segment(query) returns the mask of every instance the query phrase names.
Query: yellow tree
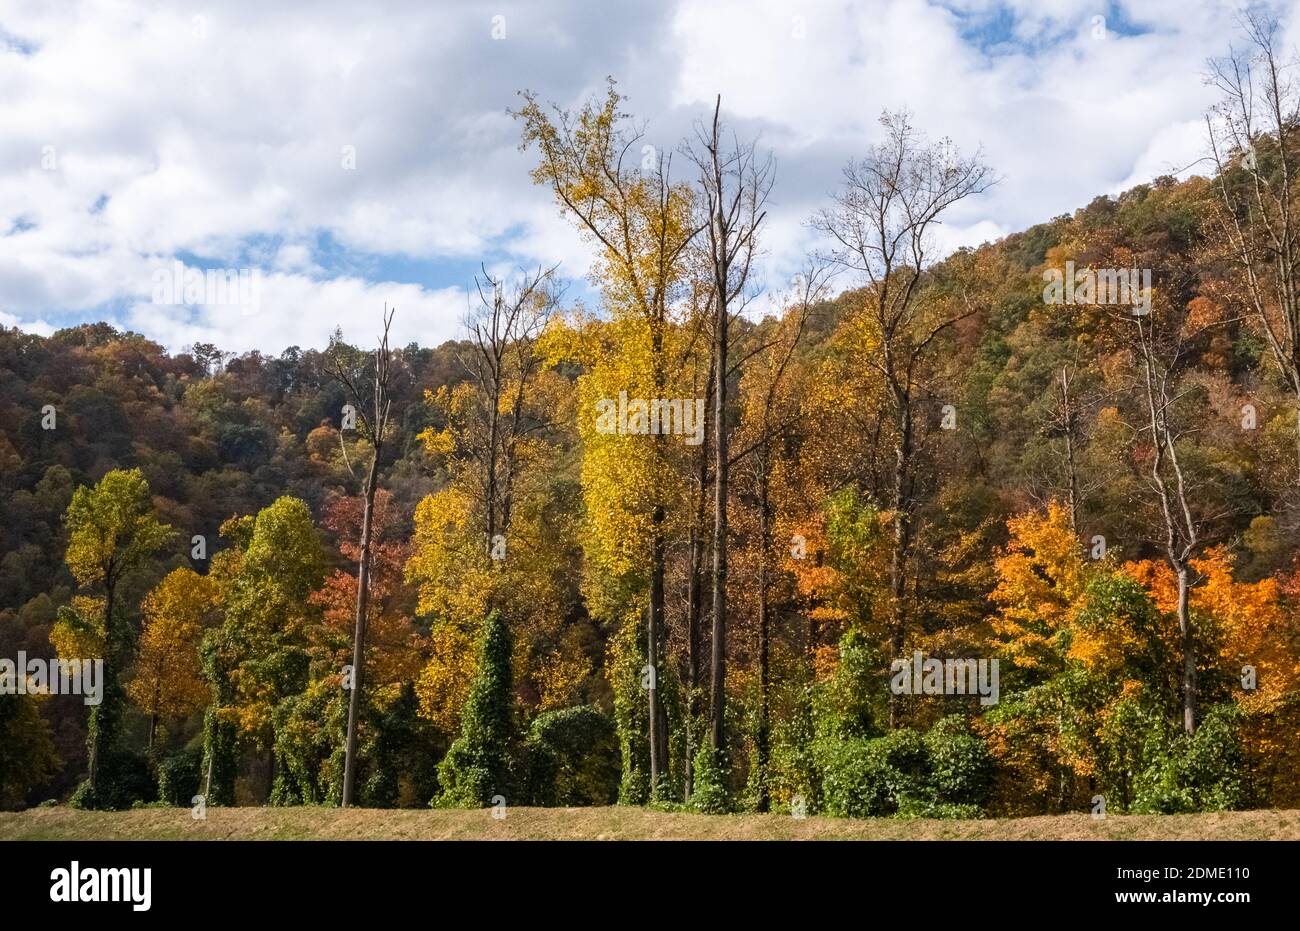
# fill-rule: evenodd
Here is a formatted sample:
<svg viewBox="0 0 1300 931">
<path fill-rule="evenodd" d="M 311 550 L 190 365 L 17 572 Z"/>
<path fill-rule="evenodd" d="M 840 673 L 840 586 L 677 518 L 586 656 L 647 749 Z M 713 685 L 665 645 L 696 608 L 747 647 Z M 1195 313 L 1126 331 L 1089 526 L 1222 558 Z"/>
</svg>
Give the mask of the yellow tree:
<svg viewBox="0 0 1300 931">
<path fill-rule="evenodd" d="M 210 697 L 210 687 L 203 675 L 199 654 L 199 646 L 206 628 L 212 626 L 219 601 L 219 588 L 215 580 L 186 568 L 178 568 L 167 575 L 147 596 L 143 604 L 144 621 L 134 677 L 128 686 L 128 693 L 150 720 L 148 746 L 152 751 L 158 722 L 179 718 L 203 709 Z"/>
<path fill-rule="evenodd" d="M 626 391 L 630 397 L 665 399 L 669 394 L 673 364 L 669 343 L 672 311 L 688 282 L 689 268 L 686 252 L 696 234 L 693 194 L 689 185 L 671 181 L 671 157 L 642 144 L 643 135 L 621 110 L 622 98 L 611 80 L 604 98 L 589 101 L 576 115 L 556 107 L 549 114 L 529 91 L 523 94 L 525 104 L 515 115 L 523 125 L 521 148 L 536 148 L 540 160 L 532 179 L 550 190 L 563 211 L 598 248 L 593 274 L 612 316 L 623 325 L 619 347 L 629 368 L 622 383 L 607 383 L 609 393 L 588 400 L 609 400 Z M 646 639 L 648 665 L 658 671 L 665 610 L 665 564 L 669 511 L 663 484 L 650 484 L 647 497 L 639 501 L 648 530 L 646 565 L 648 596 Z M 648 689 L 650 778 L 651 792 L 657 794 L 668 763 L 667 719 L 654 687 Z M 664 432 L 651 433 L 655 459 L 663 458 Z"/>
<path fill-rule="evenodd" d="M 420 438 L 430 459 L 447 470 L 448 484 L 418 504 L 406 577 L 416 587 L 419 613 L 431 618 L 432 654 L 416 684 L 423 715 L 441 727 L 454 730 L 475 671 L 475 648 L 481 623 L 496 608 L 512 625 L 514 681 L 530 707 L 553 708 L 573 702 L 591 666 L 580 646 L 582 624 L 576 624 L 577 574 L 569 569 L 577 562 L 575 490 L 565 468 L 571 436 L 564 429 L 572 417 L 572 385 L 564 376 L 544 368 L 534 341 L 558 299 L 558 288 L 542 270 L 513 284 L 488 276 L 479 286 L 481 308 L 469 319 L 470 343 L 463 359 L 471 380 L 425 395 L 442 428 L 426 430 Z"/>
<path fill-rule="evenodd" d="M 1072 529 L 1069 509 L 1056 502 L 1050 502 L 1046 513 L 1028 512 L 1008 521 L 1010 539 L 1003 554 L 994 561 L 998 582 L 989 598 L 999 607 L 992 626 L 1000 642 L 1000 648 L 1017 667 L 1046 674 L 1058 672 L 1065 656 L 1061 635 L 1069 626 L 1071 614 L 1084 594 L 1089 574 L 1080 544 Z"/>
</svg>

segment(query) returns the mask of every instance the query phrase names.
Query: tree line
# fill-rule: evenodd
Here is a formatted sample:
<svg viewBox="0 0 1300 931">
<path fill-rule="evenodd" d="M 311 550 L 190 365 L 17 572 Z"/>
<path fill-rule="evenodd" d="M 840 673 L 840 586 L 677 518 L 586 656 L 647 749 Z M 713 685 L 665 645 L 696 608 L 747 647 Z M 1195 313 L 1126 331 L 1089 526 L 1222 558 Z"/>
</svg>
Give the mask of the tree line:
<svg viewBox="0 0 1300 931">
<path fill-rule="evenodd" d="M 982 154 L 925 134 L 905 111 L 884 113 L 880 142 L 846 166 L 825 207 L 807 221 L 823 245 L 784 286 L 759 280 L 769 196 L 779 178 L 769 153 L 725 127 L 721 99 L 675 149 L 652 146 L 613 82 L 574 113 L 525 93 L 515 115 L 536 182 L 593 246 L 595 311 L 569 300 L 557 267 L 479 274 L 461 340 L 433 349 L 391 346 L 386 308 L 375 351 L 333 337 L 327 350 L 231 357 L 206 344 L 177 355 L 100 323 L 42 336 L 0 333 L 3 487 L 11 517 L 0 530 L 0 647 L 106 660 L 105 700 L 87 713 L 63 697 L 0 695 L 0 801 L 18 806 L 65 794 L 89 808 L 165 802 L 379 805 L 626 804 L 862 815 L 978 816 L 1090 810 L 1167 812 L 1296 804 L 1300 568 L 1294 559 L 1300 480 L 1300 266 L 1295 247 L 1297 97 L 1281 76 L 1276 24 L 1259 17 L 1244 20 L 1244 50 L 1215 63 L 1209 177 L 1161 178 L 983 247 L 937 255 L 933 233 L 955 206 L 1001 182 Z M 995 703 L 940 681 L 900 691 L 892 673 L 913 656 L 999 664 Z M 687 409 L 703 418 L 698 443 L 678 428 Z"/>
</svg>

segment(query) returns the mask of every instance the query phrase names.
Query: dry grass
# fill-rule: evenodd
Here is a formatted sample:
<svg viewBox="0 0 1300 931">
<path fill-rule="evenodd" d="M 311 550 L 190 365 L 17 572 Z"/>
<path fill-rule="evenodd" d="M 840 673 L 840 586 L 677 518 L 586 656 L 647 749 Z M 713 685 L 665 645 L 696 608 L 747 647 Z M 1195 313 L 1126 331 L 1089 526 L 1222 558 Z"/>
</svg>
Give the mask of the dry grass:
<svg viewBox="0 0 1300 931">
<path fill-rule="evenodd" d="M 0 840 L 293 839 L 343 840 L 438 839 L 485 840 L 491 839 L 636 840 L 647 839 L 752 840 L 831 839 L 906 840 L 956 839 L 961 840 L 1105 840 L 1300 839 L 1300 811 L 1255 811 L 1169 816 L 1111 816 L 1097 821 L 1086 814 L 1009 819 L 955 821 L 880 819 L 854 820 L 812 817 L 800 821 L 785 815 L 712 816 L 626 807 L 556 809 L 510 808 L 505 819 L 493 820 L 489 811 L 382 810 L 317 808 L 209 808 L 206 820 L 193 820 L 188 809 L 151 808 L 122 812 L 80 812 L 67 807 L 49 807 L 14 813 L 0 812 Z"/>
</svg>

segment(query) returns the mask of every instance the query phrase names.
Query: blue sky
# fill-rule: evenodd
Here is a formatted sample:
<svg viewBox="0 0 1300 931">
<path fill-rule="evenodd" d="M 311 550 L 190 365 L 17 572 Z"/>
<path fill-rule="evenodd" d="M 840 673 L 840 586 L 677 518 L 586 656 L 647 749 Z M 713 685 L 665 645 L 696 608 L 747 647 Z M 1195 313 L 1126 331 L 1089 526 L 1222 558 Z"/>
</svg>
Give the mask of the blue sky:
<svg viewBox="0 0 1300 931">
<path fill-rule="evenodd" d="M 1101 3 L 1084 0 L 884 0 L 791 3 L 784 0 L 682 0 L 676 3 L 358 3 L 329 0 L 302 12 L 250 0 L 221 3 L 49 3 L 5 0 L 0 8 L 0 324 L 38 331 L 100 318 L 144 333 L 174 350 L 201 339 L 236 351 L 324 345 L 335 326 L 364 341 L 386 303 L 398 306 L 397 337 L 429 343 L 457 337 L 475 272 L 560 263 L 570 299 L 588 298 L 589 247 L 528 177 L 531 156 L 518 150 L 518 129 L 508 114 L 524 87 L 568 107 L 578 104 L 614 75 L 653 145 L 673 149 L 721 92 L 726 119 L 744 136 L 757 135 L 778 161 L 761 275 L 775 293 L 815 243 L 805 222 L 836 186 L 841 166 L 876 141 L 881 109 L 907 107 L 930 136 L 949 136 L 965 150 L 980 147 L 1003 180 L 990 194 L 962 204 L 939 233 L 942 250 L 993 239 L 1189 164 L 1205 154 L 1203 114 L 1214 99 L 1201 80 L 1206 58 L 1224 53 L 1233 31 L 1233 5 L 1215 0 L 1153 0 Z M 151 297 L 154 276 L 178 259 L 195 268 L 246 268 L 261 275 L 255 312 L 208 304 L 157 304 Z"/>
</svg>

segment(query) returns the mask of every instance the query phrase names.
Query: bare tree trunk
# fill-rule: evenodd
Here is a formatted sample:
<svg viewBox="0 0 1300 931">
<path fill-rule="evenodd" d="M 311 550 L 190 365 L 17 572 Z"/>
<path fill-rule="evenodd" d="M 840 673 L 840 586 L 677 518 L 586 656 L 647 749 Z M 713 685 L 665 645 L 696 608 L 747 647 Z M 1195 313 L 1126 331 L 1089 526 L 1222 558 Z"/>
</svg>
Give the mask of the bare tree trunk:
<svg viewBox="0 0 1300 931">
<path fill-rule="evenodd" d="M 726 294 L 726 269 L 724 265 L 719 274 L 722 284 L 715 299 L 718 308 L 715 323 L 714 367 L 715 371 L 714 396 L 714 513 L 712 583 L 711 727 L 710 732 L 711 747 L 719 756 L 725 752 L 725 696 L 727 597 L 726 587 L 728 570 L 727 543 L 728 522 L 727 507 L 729 460 L 726 413 L 728 358 L 728 316 Z"/>
<path fill-rule="evenodd" d="M 694 761 L 699 713 L 701 676 L 701 623 L 703 612 L 704 562 L 704 541 L 702 536 L 707 504 L 709 460 L 708 425 L 706 421 L 703 432 L 705 439 L 700 445 L 697 467 L 696 509 L 690 530 L 687 620 L 687 702 L 685 728 L 685 740 L 684 799 L 688 801 L 693 791 Z M 707 391 L 710 401 L 713 389 L 713 370 L 711 362 Z"/>
<path fill-rule="evenodd" d="M 769 488 L 769 462 L 766 438 L 761 453 L 758 479 L 759 503 L 758 623 L 759 631 L 759 711 L 756 732 L 756 766 L 757 770 L 755 807 L 760 812 L 767 812 L 770 807 L 770 795 L 768 783 L 768 771 L 770 755 L 770 648 L 769 587 L 767 565 L 771 541 Z"/>
<path fill-rule="evenodd" d="M 341 806 L 347 808 L 353 803 L 357 765 L 357 737 L 363 697 L 365 666 L 365 643 L 367 626 L 374 506 L 385 433 L 390 420 L 392 403 L 389 392 L 392 358 L 388 340 L 393 313 L 385 306 L 382 336 L 374 357 L 375 365 L 374 378 L 370 393 L 371 409 L 368 415 L 361 415 L 364 428 L 374 453 L 363 490 L 364 500 L 360 541 L 352 667 L 353 677 L 349 700 Z M 357 382 L 348 375 L 336 360 L 336 376 L 350 391 L 359 414 L 366 406 Z"/>
<path fill-rule="evenodd" d="M 379 454 L 378 448 L 373 458 L 366 484 L 361 537 L 352 664 L 353 676 L 349 704 L 342 807 L 348 807 L 352 804 L 356 772 L 357 734 L 364 679 L 364 655 L 369 595 L 369 575 L 373 508 L 378 476 Z"/>
</svg>

